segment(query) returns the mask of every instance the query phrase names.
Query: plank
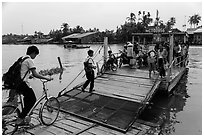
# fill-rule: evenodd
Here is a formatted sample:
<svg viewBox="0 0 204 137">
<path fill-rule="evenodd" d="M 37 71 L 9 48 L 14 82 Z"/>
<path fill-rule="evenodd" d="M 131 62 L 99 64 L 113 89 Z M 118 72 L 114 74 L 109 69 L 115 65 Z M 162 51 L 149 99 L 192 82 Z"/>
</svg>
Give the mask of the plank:
<svg viewBox="0 0 204 137">
<path fill-rule="evenodd" d="M 108 80 L 99 79 L 101 80 L 98 79 L 95 79 L 96 84 L 97 83 L 101 83 L 107 85 L 111 85 L 116 86 L 123 87 L 127 88 L 128 85 L 128 88 L 134 89 L 135 87 L 150 88 L 152 88 L 150 87 L 154 84 L 150 85 L 146 86 L 147 85 L 143 85 L 132 83 L 127 83 L 120 81 L 110 80 L 106 81 Z"/>
<path fill-rule="evenodd" d="M 146 121 L 139 119 L 138 119 L 134 122 L 137 123 L 138 123 L 146 125 L 152 127 L 158 127 L 161 126 L 157 123 L 154 123 Z M 134 124 L 132 126 L 136 128 Z"/>
<path fill-rule="evenodd" d="M 72 132 L 67 132 L 66 130 L 59 128 L 58 128 L 54 126 L 51 126 L 46 129 L 48 132 L 51 132 L 55 135 L 70 135 L 71 133 Z"/>
<path fill-rule="evenodd" d="M 90 133 L 92 132 L 85 131 L 79 134 L 80 135 L 97 135 L 92 133 Z"/>
<path fill-rule="evenodd" d="M 143 79 L 145 78 L 133 77 L 129 77 L 131 76 L 127 77 L 118 75 L 113 75 L 105 74 L 100 77 L 98 78 L 105 78 L 111 80 L 112 79 L 117 81 L 118 80 L 125 82 L 134 83 L 139 84 L 143 85 L 141 84 L 148 85 L 152 85 L 153 82 L 154 84 L 155 79 L 151 79 L 147 78 Z"/>
<path fill-rule="evenodd" d="M 99 90 L 95 91 L 92 93 L 105 96 L 116 98 L 119 99 L 123 99 L 128 101 L 137 102 L 141 102 L 144 98 L 141 97 L 141 99 L 138 98 L 138 99 L 130 97 L 120 96 L 118 95 L 120 94 L 116 95 L 118 94 L 112 94 L 107 92 L 101 91 L 97 91 Z"/>
<path fill-rule="evenodd" d="M 130 135 L 136 135 L 142 130 L 132 128 L 125 134 Z"/>
<path fill-rule="evenodd" d="M 60 128 L 69 132 L 74 133 L 72 132 L 77 132 L 80 130 L 76 128 L 69 125 L 66 125 L 62 123 L 55 123 L 52 125 L 58 128 Z"/>
<path fill-rule="evenodd" d="M 94 123 L 83 120 L 82 119 L 71 116 L 67 117 L 64 118 L 70 120 L 71 120 L 78 123 L 81 123 L 88 126 L 93 124 Z"/>
<path fill-rule="evenodd" d="M 146 95 L 150 90 L 152 88 L 144 88 L 146 89 L 139 87 L 135 87 L 135 89 L 133 89 L 126 87 L 127 88 L 118 86 L 117 87 L 112 85 L 106 85 L 99 83 L 95 83 L 95 90 L 103 91 L 107 92 L 111 94 L 119 94 L 125 96 L 130 96 L 134 97 L 132 96 L 136 97 L 137 96 L 142 97 L 146 96 Z"/>
<path fill-rule="evenodd" d="M 139 78 L 125 77 L 121 76 L 107 75 L 103 75 L 99 77 L 97 77 L 97 79 L 107 81 L 111 80 L 116 81 L 120 81 L 124 83 L 130 83 L 140 85 L 151 86 L 152 84 L 155 80 L 151 79 L 143 79 Z"/>
<path fill-rule="evenodd" d="M 70 120 L 65 119 L 60 121 L 59 122 L 69 126 L 71 125 L 76 128 L 79 129 L 84 129 L 88 127 L 89 126 L 82 124 L 84 123 L 80 123 Z"/>
<path fill-rule="evenodd" d="M 110 135 L 110 133 L 99 129 L 95 127 L 92 128 L 86 131 L 93 133 L 91 134 L 100 135 Z"/>
<path fill-rule="evenodd" d="M 126 135 L 124 133 L 114 130 L 112 130 L 112 129 L 101 126 L 97 126 L 99 127 L 96 127 L 96 129 L 99 129 L 106 132 L 110 134 L 117 135 Z"/>
</svg>

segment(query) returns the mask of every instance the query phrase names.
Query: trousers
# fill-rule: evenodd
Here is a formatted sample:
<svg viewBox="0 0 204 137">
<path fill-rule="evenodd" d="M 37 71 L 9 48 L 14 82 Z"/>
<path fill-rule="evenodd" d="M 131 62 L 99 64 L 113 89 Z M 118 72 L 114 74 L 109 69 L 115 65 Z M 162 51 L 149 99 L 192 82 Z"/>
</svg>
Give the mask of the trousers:
<svg viewBox="0 0 204 137">
<path fill-rule="evenodd" d="M 32 108 L 36 101 L 36 97 L 32 88 L 31 88 L 24 82 L 22 82 L 19 86 L 17 91 L 18 93 L 23 95 L 25 97 L 23 98 L 24 104 L 24 109 L 23 107 L 21 114 L 20 112 L 19 118 L 25 118 L 29 112 L 31 108 Z"/>
<path fill-rule="evenodd" d="M 85 89 L 88 85 L 90 82 L 90 87 L 89 91 L 91 92 L 93 90 L 94 86 L 94 70 L 93 70 L 89 72 L 86 72 L 86 77 L 87 79 L 83 86 L 83 89 Z"/>
</svg>

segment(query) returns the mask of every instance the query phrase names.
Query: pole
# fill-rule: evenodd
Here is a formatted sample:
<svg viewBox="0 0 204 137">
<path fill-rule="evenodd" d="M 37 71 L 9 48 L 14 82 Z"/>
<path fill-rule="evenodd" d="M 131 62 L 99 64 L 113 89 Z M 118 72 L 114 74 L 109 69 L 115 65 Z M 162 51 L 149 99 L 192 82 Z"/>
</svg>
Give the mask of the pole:
<svg viewBox="0 0 204 137">
<path fill-rule="evenodd" d="M 58 60 L 61 70 L 63 70 L 62 64 L 59 56 L 58 58 L 57 56 Z"/>
<path fill-rule="evenodd" d="M 169 55 L 169 62 L 171 66 L 170 67 L 169 69 L 168 67 L 167 74 L 167 81 L 171 80 L 170 79 L 171 71 L 171 69 L 173 65 L 172 66 L 173 56 L 174 42 L 174 34 L 171 34 L 170 32 L 170 42 Z"/>
<path fill-rule="evenodd" d="M 108 37 L 105 37 L 104 40 L 104 63 L 106 63 L 107 57 L 108 43 Z"/>
</svg>

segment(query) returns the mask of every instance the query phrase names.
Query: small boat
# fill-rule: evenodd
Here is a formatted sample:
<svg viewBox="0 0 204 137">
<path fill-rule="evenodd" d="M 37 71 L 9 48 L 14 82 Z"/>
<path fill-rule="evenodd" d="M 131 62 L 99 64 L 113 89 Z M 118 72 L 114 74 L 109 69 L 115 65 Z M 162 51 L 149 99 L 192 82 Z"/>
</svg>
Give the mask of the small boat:
<svg viewBox="0 0 204 137">
<path fill-rule="evenodd" d="M 90 48 L 90 46 L 88 45 L 76 45 L 76 47 L 74 48 L 79 49 L 86 48 Z"/>
<path fill-rule="evenodd" d="M 76 48 L 76 44 L 75 44 L 67 43 L 69 44 L 64 44 L 64 48 Z"/>
<path fill-rule="evenodd" d="M 86 48 L 90 48 L 90 46 L 88 45 L 81 45 L 73 44 L 67 43 L 69 44 L 64 44 L 64 48 L 72 48 L 81 49 Z"/>
</svg>

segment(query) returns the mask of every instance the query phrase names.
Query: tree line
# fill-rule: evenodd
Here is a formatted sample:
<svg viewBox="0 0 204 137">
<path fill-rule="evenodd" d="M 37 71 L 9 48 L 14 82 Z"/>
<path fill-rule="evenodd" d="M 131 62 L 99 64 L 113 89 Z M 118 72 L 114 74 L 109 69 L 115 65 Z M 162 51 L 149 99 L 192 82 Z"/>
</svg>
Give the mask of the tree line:
<svg viewBox="0 0 204 137">
<path fill-rule="evenodd" d="M 108 37 L 109 39 L 109 43 L 123 43 L 127 41 L 131 41 L 132 37 L 132 33 L 142 33 L 147 32 L 150 26 L 157 27 L 163 30 L 165 31 L 163 32 L 168 32 L 173 29 L 173 27 L 176 23 L 176 19 L 175 17 L 171 17 L 165 22 L 158 16 L 159 12 L 157 9 L 155 21 L 153 18 L 152 19 L 150 12 L 144 11 L 138 11 L 138 14 L 131 12 L 127 18 L 126 16 L 125 22 L 123 25 L 117 26 L 116 31 L 112 30 L 109 30 L 101 31 L 97 28 L 96 28 L 85 30 L 82 26 L 78 25 L 76 27 L 72 28 L 70 27 L 68 23 L 62 23 L 62 24 L 59 29 L 55 30 L 51 30 L 48 34 L 48 35 L 51 39 L 52 37 L 54 42 L 63 43 L 62 38 L 62 37 L 73 34 L 74 33 L 78 33 L 93 32 L 97 31 L 98 33 L 93 40 L 95 41 L 93 42 L 102 42 L 104 37 Z M 195 14 L 191 16 L 189 16 L 188 23 L 192 26 L 197 27 L 201 20 L 201 16 L 199 14 Z M 44 33 L 35 31 L 33 37 L 37 37 L 39 38 L 43 37 Z M 18 38 L 22 36 L 10 34 L 7 34 L 7 36 L 14 36 L 18 37 Z"/>
</svg>

